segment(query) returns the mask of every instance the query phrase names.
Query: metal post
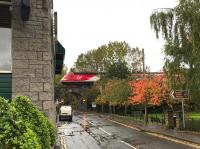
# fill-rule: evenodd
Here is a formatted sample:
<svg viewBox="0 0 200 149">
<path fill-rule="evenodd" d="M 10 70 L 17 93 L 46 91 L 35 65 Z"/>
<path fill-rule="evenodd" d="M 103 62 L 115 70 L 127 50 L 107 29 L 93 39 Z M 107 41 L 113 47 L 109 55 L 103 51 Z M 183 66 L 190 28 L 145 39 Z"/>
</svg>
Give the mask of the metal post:
<svg viewBox="0 0 200 149">
<path fill-rule="evenodd" d="M 185 118 L 184 105 L 184 99 L 182 99 L 182 113 L 183 123 L 183 127 L 185 130 Z"/>
<path fill-rule="evenodd" d="M 145 106 L 144 104 L 145 108 L 145 115 L 144 122 L 145 120 L 145 124 L 146 126 L 148 122 L 147 111 L 147 98 L 145 94 Z"/>
<path fill-rule="evenodd" d="M 144 99 L 145 97 L 144 101 L 145 99 L 144 104 L 144 111 L 145 109 L 144 122 L 146 126 L 148 121 L 147 114 L 147 100 L 146 93 Z M 145 58 L 144 49 L 142 49 L 142 54 L 143 68 L 143 78 L 145 78 Z"/>
</svg>

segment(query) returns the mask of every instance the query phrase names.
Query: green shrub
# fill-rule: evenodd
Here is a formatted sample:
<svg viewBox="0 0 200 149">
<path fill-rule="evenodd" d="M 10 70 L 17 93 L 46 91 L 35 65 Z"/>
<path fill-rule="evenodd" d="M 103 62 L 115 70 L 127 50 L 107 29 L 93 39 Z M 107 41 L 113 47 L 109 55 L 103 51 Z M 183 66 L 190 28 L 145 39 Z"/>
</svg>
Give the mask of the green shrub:
<svg viewBox="0 0 200 149">
<path fill-rule="evenodd" d="M 20 149 L 42 149 L 42 147 L 39 142 L 38 137 L 32 130 L 28 128 L 26 133 L 23 134 L 22 137 L 19 138 Z"/>
<path fill-rule="evenodd" d="M 18 96 L 11 102 L 12 106 L 16 109 L 18 117 L 20 117 L 29 127 L 35 133 L 36 133 L 39 139 L 40 144 L 42 147 L 42 149 L 48 149 L 53 145 L 55 144 L 55 129 L 52 124 L 48 121 L 47 117 L 32 104 L 31 100 L 26 97 L 22 96 Z"/>
<path fill-rule="evenodd" d="M 0 97 L 0 149 L 41 149 L 41 148 L 37 134 L 30 129 L 29 128 L 27 124 L 28 123 L 24 123 L 23 119 L 19 118 L 16 109 L 13 107 L 11 105 L 8 101 L 3 98 Z"/>
<path fill-rule="evenodd" d="M 50 136 L 50 145 L 53 146 L 56 142 L 56 138 L 55 140 L 56 136 L 56 130 L 54 126 L 50 123 L 47 121 L 47 126 L 49 130 Z"/>
</svg>

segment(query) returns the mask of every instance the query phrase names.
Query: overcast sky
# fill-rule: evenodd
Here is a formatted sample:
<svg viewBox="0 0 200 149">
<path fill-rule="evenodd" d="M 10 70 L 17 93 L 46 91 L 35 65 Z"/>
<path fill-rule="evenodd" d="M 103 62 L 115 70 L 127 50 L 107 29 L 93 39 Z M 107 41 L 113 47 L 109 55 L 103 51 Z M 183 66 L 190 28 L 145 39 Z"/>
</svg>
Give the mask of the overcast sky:
<svg viewBox="0 0 200 149">
<path fill-rule="evenodd" d="M 144 48 L 145 52 L 146 59 L 145 60 L 151 71 L 158 71 L 162 69 L 163 63 L 163 47 L 164 43 L 161 39 L 157 40 L 153 31 L 150 27 L 149 18 L 153 10 L 157 8 L 172 8 L 177 4 L 177 0 L 54 0 L 54 11 L 58 11 L 58 39 L 65 48 L 66 49 L 65 62 L 66 66 L 67 64 L 68 69 L 72 67 L 77 58 L 79 54 L 87 52 L 89 50 L 94 49 L 102 45 L 102 44 L 106 44 L 110 41 L 125 41 L 130 44 L 131 47 L 135 47 Z"/>
</svg>

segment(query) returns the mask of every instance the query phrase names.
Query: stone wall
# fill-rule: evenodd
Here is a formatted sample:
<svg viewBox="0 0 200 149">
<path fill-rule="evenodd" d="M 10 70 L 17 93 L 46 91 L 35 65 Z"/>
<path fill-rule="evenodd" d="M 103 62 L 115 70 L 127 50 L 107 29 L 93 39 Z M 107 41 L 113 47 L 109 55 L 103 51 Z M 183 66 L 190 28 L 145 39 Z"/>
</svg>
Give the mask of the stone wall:
<svg viewBox="0 0 200 149">
<path fill-rule="evenodd" d="M 53 59 L 52 40 L 51 26 L 52 14 L 52 0 L 31 0 L 31 10 L 30 17 L 29 21 L 23 22 L 20 16 L 20 0 L 13 0 L 12 21 L 12 83 L 12 87 L 13 97 L 17 95 L 24 95 L 29 97 L 39 108 L 45 112 L 52 122 L 55 122 L 55 116 L 54 93 L 53 79 L 54 73 L 53 65 L 54 63 Z"/>
</svg>

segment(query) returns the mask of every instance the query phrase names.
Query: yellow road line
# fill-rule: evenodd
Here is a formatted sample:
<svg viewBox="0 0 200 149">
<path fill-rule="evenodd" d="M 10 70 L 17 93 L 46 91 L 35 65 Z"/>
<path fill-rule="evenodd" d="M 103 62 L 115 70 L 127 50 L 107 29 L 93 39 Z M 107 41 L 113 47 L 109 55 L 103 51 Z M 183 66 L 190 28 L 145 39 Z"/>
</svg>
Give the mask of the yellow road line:
<svg viewBox="0 0 200 149">
<path fill-rule="evenodd" d="M 162 134 L 153 133 L 149 132 L 144 132 L 150 135 L 164 139 L 177 143 L 185 145 L 199 149 L 200 149 L 200 145 L 186 141 L 181 140 L 174 138 L 162 135 Z"/>
<path fill-rule="evenodd" d="M 116 121 L 112 120 L 109 119 L 109 121 L 119 124 L 124 126 L 135 130 L 139 131 L 141 130 L 135 127 L 124 124 Z"/>
<path fill-rule="evenodd" d="M 61 149 L 67 149 L 67 145 L 64 143 L 64 139 L 63 136 L 60 136 L 60 143 Z"/>
</svg>

